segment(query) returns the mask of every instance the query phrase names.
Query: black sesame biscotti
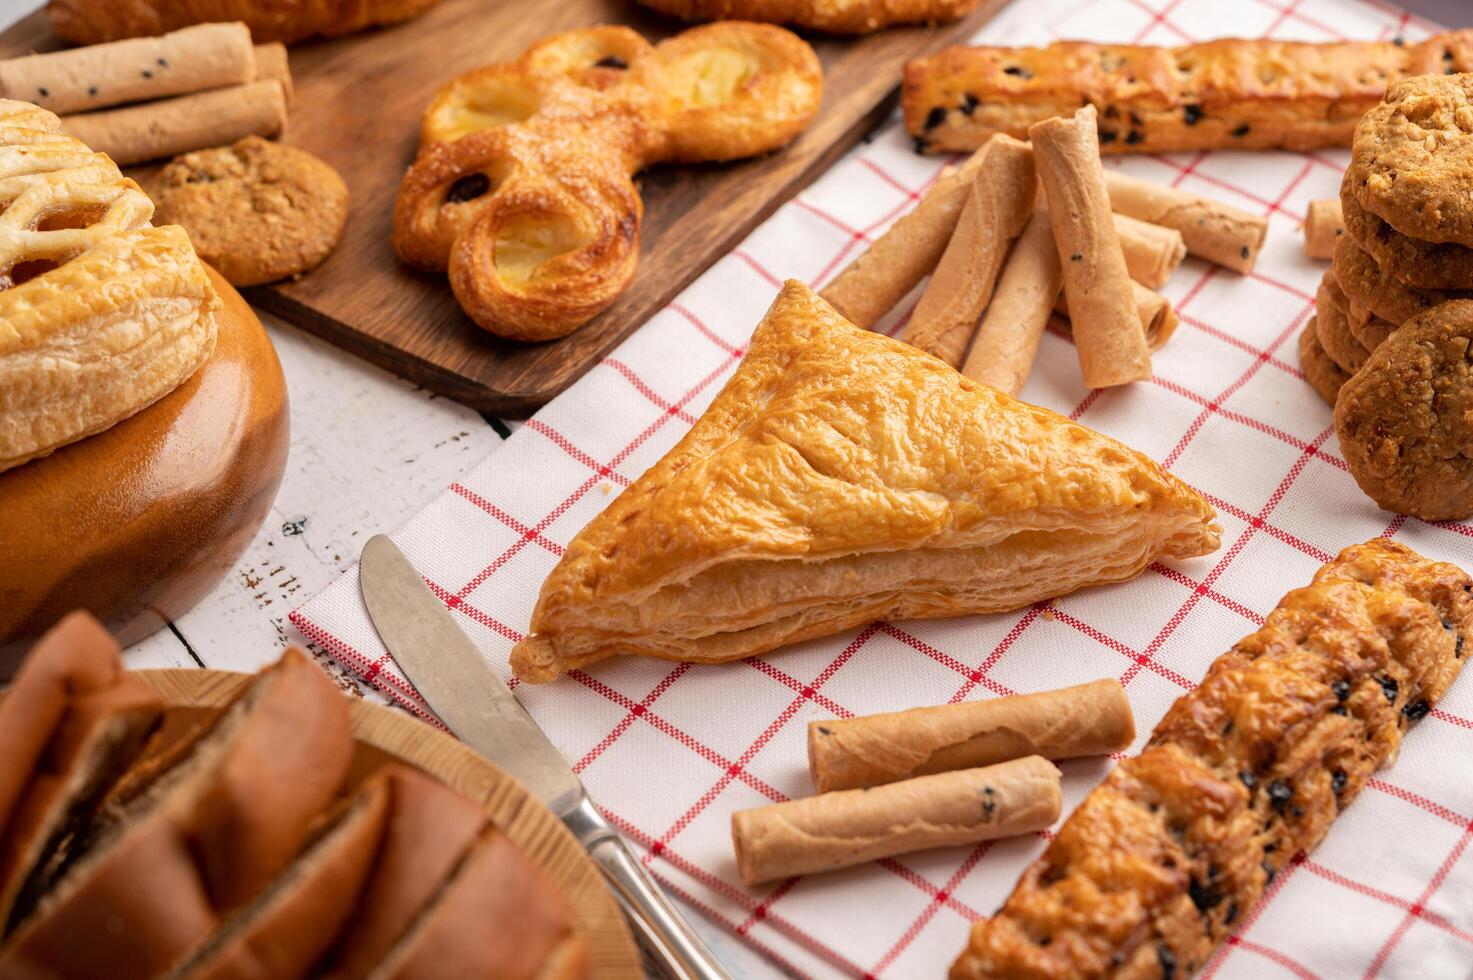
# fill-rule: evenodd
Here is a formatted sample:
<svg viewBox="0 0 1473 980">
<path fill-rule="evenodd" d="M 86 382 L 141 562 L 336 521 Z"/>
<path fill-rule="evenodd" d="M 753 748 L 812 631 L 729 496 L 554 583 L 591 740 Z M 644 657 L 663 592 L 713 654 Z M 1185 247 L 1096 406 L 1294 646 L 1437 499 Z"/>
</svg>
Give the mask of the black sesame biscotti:
<svg viewBox="0 0 1473 980">
<path fill-rule="evenodd" d="M 1024 139 L 1030 124 L 1049 117 L 1070 115 L 1082 104 L 1094 104 L 1099 111 L 1099 142 L 1103 153 L 1166 152 L 1218 149 L 1307 149 L 1349 145 L 1358 119 L 1381 99 L 1389 83 L 1407 75 L 1473 71 L 1473 30 L 1448 32 L 1414 45 L 1391 41 L 1320 43 L 1225 39 L 1172 48 L 1061 41 L 1044 48 L 953 47 L 907 63 L 902 97 L 907 128 L 923 152 L 973 151 L 997 131 Z"/>
<path fill-rule="evenodd" d="M 1399 544 L 1379 539 L 1348 548 L 1316 574 L 1311 585 L 1288 593 L 1260 628 L 1215 661 L 1197 690 L 1179 699 L 1156 728 L 1143 753 L 1117 766 L 1067 820 L 1043 855 L 1028 868 L 999 912 L 975 925 L 967 948 L 951 969 L 951 979 L 1096 977 L 1181 978 L 1194 974 L 1256 903 L 1277 871 L 1303 850 L 1313 849 L 1374 772 L 1394 760 L 1407 725 L 1426 715 L 1450 686 L 1464 662 L 1473 616 L 1473 579 L 1453 565 L 1430 561 Z"/>
</svg>

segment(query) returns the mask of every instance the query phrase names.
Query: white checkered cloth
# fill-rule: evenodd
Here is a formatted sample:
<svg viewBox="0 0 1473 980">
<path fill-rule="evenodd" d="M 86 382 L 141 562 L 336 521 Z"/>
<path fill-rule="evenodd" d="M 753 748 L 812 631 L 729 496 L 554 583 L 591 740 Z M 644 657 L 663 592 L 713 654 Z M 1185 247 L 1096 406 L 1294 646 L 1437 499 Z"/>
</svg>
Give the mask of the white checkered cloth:
<svg viewBox="0 0 1473 980">
<path fill-rule="evenodd" d="M 1254 275 L 1245 278 L 1190 260 L 1164 290 L 1183 314 L 1184 327 L 1155 360 L 1155 381 L 1096 393 L 1083 389 L 1074 349 L 1060 336 L 1046 335 L 1024 399 L 1059 410 L 1152 456 L 1207 495 L 1220 510 L 1225 544 L 1211 557 L 1155 567 L 1134 582 L 1083 592 L 1017 614 L 872 626 L 742 663 L 699 667 L 628 658 L 539 687 L 519 686 L 517 695 L 581 774 L 591 793 L 664 883 L 794 975 L 914 977 L 941 975 L 966 942 L 970 922 L 998 907 L 1048 834 L 924 854 L 751 890 L 741 886 L 731 854 L 731 812 L 809 793 L 803 731 L 810 720 L 1059 687 L 1111 675 L 1124 682 L 1144 739 L 1171 702 L 1199 680 L 1208 665 L 1344 545 L 1389 534 L 1426 554 L 1473 567 L 1473 530 L 1462 524 L 1431 525 L 1382 513 L 1354 485 L 1339 454 L 1328 409 L 1301 379 L 1294 348 L 1323 268 L 1304 259 L 1298 224 L 1310 200 L 1337 196 L 1344 152 L 1183 155 L 1111 161 L 1131 173 L 1191 189 L 1270 216 L 1270 236 Z M 769 221 L 487 459 L 393 536 L 499 671 L 527 625 L 539 585 L 573 535 L 681 436 L 731 374 L 782 277 L 820 285 L 918 197 L 944 161 L 919 157 L 893 121 Z M 1203 976 L 1467 977 L 1473 965 L 1473 694 L 1468 677 L 1409 735 L 1397 764 L 1374 779 L 1317 851 L 1281 872 L 1262 903 L 1202 971 Z M 988 43 L 1041 44 L 1057 36 L 1169 44 L 1228 34 L 1304 39 L 1422 37 L 1435 28 L 1381 3 L 1361 0 L 1018 0 L 979 35 Z M 379 643 L 350 572 L 292 615 L 302 632 L 369 681 L 411 706 L 416 696 Z M 1065 813 L 1108 771 L 1109 759 L 1064 762 Z M 880 329 L 897 330 L 914 297 Z"/>
</svg>

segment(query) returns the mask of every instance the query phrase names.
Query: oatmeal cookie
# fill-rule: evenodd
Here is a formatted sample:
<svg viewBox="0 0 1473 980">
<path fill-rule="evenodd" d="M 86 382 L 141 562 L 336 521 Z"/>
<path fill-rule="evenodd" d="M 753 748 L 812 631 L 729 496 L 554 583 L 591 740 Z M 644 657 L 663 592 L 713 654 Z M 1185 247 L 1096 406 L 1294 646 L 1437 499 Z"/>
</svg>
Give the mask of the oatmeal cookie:
<svg viewBox="0 0 1473 980">
<path fill-rule="evenodd" d="M 1473 329 L 1473 300 L 1451 301 L 1408 321 L 1370 357 L 1364 368 L 1345 384 L 1336 402 L 1335 423 L 1344 457 L 1357 483 L 1381 508 L 1430 520 L 1463 519 L 1473 515 L 1473 365 L 1468 358 Z"/>
<path fill-rule="evenodd" d="M 157 205 L 156 222 L 180 224 L 187 230 L 198 254 L 237 286 L 255 285 L 301 274 L 321 263 L 338 243 L 347 217 L 349 194 L 344 181 L 332 167 L 307 152 L 252 136 L 229 146 L 192 152 L 176 158 L 161 171 L 153 189 Z"/>
<path fill-rule="evenodd" d="M 1398 325 L 1415 316 L 1452 299 L 1473 298 L 1473 290 L 1424 289 L 1405 285 L 1378 265 L 1375 259 L 1362 248 L 1351 235 L 1343 235 L 1337 240 L 1331 268 L 1350 305 L 1348 312 L 1355 314 L 1357 305 L 1390 324 Z"/>
<path fill-rule="evenodd" d="M 1306 381 L 1330 407 L 1334 407 L 1340 387 L 1351 377 L 1331 359 L 1319 342 L 1315 317 L 1311 317 L 1301 332 L 1298 345 L 1300 366 Z"/>
<path fill-rule="evenodd" d="M 1390 86 L 1382 102 L 1366 113 L 1356 128 L 1347 181 L 1361 207 L 1389 223 L 1397 232 L 1423 241 L 1473 246 L 1473 74 L 1436 75 L 1409 77 Z"/>
<path fill-rule="evenodd" d="M 1347 193 L 1342 187 L 1342 208 L 1347 236 L 1354 239 L 1373 258 L 1383 271 L 1407 286 L 1429 289 L 1473 289 L 1473 248 L 1457 244 L 1426 242 L 1400 233 L 1380 217 L 1362 208 L 1353 193 Z"/>
<path fill-rule="evenodd" d="M 1322 279 L 1316 298 L 1316 313 L 1317 337 L 1328 356 L 1345 372 L 1353 374 L 1366 362 L 1370 355 L 1370 350 L 1361 344 L 1350 328 L 1345 311 L 1345 299 L 1333 277 L 1327 273 Z"/>
</svg>

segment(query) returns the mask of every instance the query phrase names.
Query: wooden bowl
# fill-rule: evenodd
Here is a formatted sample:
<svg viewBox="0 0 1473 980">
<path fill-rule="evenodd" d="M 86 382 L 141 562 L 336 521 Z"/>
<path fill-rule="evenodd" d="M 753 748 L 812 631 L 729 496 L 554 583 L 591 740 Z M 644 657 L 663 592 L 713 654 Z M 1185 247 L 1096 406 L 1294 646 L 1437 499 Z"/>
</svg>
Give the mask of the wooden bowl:
<svg viewBox="0 0 1473 980">
<path fill-rule="evenodd" d="M 557 817 L 531 796 L 518 782 L 461 742 L 402 712 L 353 698 L 349 712 L 357 745 L 349 782 L 354 787 L 391 758 L 416 767 L 484 805 L 493 822 L 556 882 L 573 905 L 577 925 L 589 941 L 592 977 L 643 980 L 640 959 L 621 912 L 597 868 Z M 208 670 L 139 670 L 135 675 L 157 690 L 169 707 L 161 748 L 216 710 L 252 678 L 250 674 Z"/>
<path fill-rule="evenodd" d="M 286 386 L 274 349 L 260 321 L 234 289 L 210 269 L 211 279 L 224 302 L 214 354 L 185 383 L 155 404 L 111 428 L 0 475 L 0 659 L 0 680 L 11 678 L 29 646 L 64 613 L 81 606 L 95 614 L 126 647 L 182 615 L 209 592 L 231 568 L 266 517 L 284 472 L 290 436 Z"/>
</svg>

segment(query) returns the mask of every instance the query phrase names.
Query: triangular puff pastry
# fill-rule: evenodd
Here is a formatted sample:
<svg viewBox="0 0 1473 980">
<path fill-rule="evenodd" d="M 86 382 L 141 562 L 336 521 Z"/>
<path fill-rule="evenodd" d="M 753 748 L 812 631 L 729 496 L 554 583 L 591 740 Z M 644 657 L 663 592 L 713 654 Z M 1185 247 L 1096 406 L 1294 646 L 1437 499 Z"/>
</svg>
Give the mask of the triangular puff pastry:
<svg viewBox="0 0 1473 980">
<path fill-rule="evenodd" d="M 1155 559 L 1201 556 L 1220 544 L 1214 510 L 1201 496 L 1141 454 L 1070 420 L 971 381 L 934 356 L 849 323 L 802 284 L 788 281 L 759 327 L 737 372 L 687 435 L 575 537 L 542 588 L 528 635 L 511 652 L 515 674 L 535 683 L 620 653 L 706 663 L 733 660 L 884 618 L 906 619 L 1008 611 L 1087 586 L 1133 578 Z"/>
</svg>

